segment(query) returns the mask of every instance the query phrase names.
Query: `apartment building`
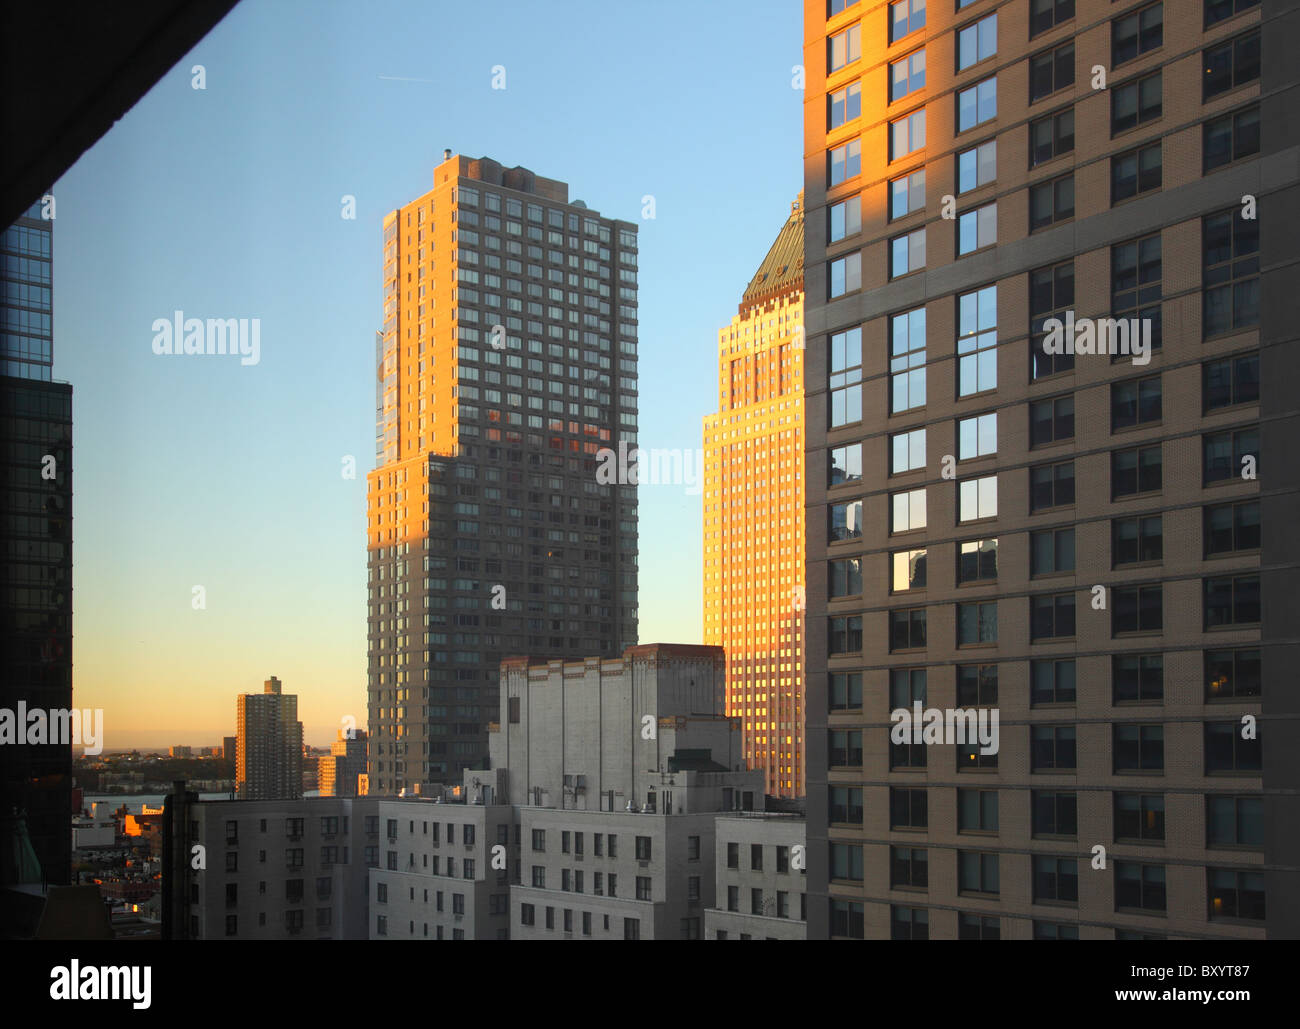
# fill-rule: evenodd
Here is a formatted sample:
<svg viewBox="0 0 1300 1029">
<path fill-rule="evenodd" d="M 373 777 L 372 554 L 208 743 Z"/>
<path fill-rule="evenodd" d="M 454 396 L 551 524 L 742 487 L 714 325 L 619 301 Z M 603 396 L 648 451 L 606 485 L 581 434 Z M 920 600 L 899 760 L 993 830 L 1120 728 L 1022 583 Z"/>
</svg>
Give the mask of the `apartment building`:
<svg viewBox="0 0 1300 1029">
<path fill-rule="evenodd" d="M 718 331 L 719 411 L 703 419 L 705 457 L 703 619 L 705 644 L 722 646 L 727 656 L 727 713 L 741 718 L 746 764 L 764 771 L 768 795 L 794 798 L 804 794 L 803 620 L 804 616 L 803 365 L 803 194 L 799 194 L 783 227 L 749 284 L 729 325 Z"/>
<path fill-rule="evenodd" d="M 617 653 L 636 641 L 636 486 L 597 480 L 598 453 L 637 440 L 637 225 L 603 217 L 570 195 L 566 183 L 445 151 L 429 190 L 384 220 L 384 325 L 376 340 L 376 468 L 368 475 L 370 792 L 389 795 L 432 784 L 459 784 L 465 768 L 481 767 L 488 751 L 487 724 L 496 716 L 499 662 L 509 654 Z"/>
<path fill-rule="evenodd" d="M 809 938 L 1259 939 L 1300 933 L 1295 732 L 1295 460 L 1297 366 L 1294 285 L 1299 126 L 1292 116 L 1300 19 L 1294 4 L 1259 0 L 1112 2 L 1108 0 L 805 0 L 805 190 L 806 196 Z M 947 737 L 938 743 L 891 737 L 892 712 L 914 705 L 1000 714 L 997 752 Z"/>
<path fill-rule="evenodd" d="M 273 676 L 264 682 L 264 694 L 242 694 L 237 697 L 237 734 L 236 789 L 238 798 L 249 800 L 293 799 L 303 796 L 303 758 L 302 725 L 297 716 L 297 695 L 283 693 L 281 680 Z"/>
<path fill-rule="evenodd" d="M 705 920 L 705 939 L 712 940 L 807 940 L 806 845 L 806 822 L 802 814 L 794 812 L 755 812 L 720 815 L 716 820 L 716 906 L 707 909 Z"/>
<path fill-rule="evenodd" d="M 358 777 L 364 774 L 367 766 L 367 747 L 368 735 L 364 730 L 352 729 L 339 729 L 337 733 L 337 738 L 331 745 L 330 754 L 321 756 L 318 761 L 319 795 L 324 796 L 354 797 L 358 795 Z"/>
</svg>

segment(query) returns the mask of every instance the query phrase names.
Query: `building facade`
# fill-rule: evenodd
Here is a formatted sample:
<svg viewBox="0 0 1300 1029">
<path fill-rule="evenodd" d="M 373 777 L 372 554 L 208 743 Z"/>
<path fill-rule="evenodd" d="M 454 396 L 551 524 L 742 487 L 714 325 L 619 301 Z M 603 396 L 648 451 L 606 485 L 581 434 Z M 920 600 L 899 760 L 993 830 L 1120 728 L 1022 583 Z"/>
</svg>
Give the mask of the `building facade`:
<svg viewBox="0 0 1300 1029">
<path fill-rule="evenodd" d="M 237 697 L 237 722 L 236 795 L 243 800 L 276 800 L 297 798 L 303 796 L 303 758 L 302 725 L 297 716 L 297 696 L 283 693 L 281 681 L 273 676 L 264 682 L 264 694 L 244 694 Z"/>
<path fill-rule="evenodd" d="M 568 195 L 568 185 L 486 159 L 472 159 L 446 152 L 429 191 L 386 217 L 384 224 L 384 325 L 376 340 L 377 467 L 368 475 L 370 792 L 390 795 L 429 784 L 457 784 L 464 769 L 482 765 L 487 753 L 487 724 L 496 716 L 499 661 L 510 654 L 616 653 L 636 641 L 636 485 L 597 482 L 598 452 L 637 439 L 637 230 L 634 224 L 601 217 Z"/>
<path fill-rule="evenodd" d="M 19 710 L 68 711 L 72 706 L 72 386 L 53 380 L 52 244 L 54 212 L 40 200 L 0 236 L 0 423 L 3 427 L 4 490 L 0 491 L 0 535 L 3 539 L 3 605 L 0 609 L 0 650 L 3 654 L 0 678 L 0 707 L 16 714 Z M 68 884 L 71 875 L 72 753 L 69 739 L 0 746 L 0 799 L 5 817 L 16 810 L 24 814 L 27 833 L 45 883 Z"/>
<path fill-rule="evenodd" d="M 727 713 L 742 718 L 746 764 L 765 771 L 767 794 L 793 798 L 804 794 L 803 620 L 805 601 L 802 543 L 804 538 L 803 415 L 803 197 L 801 193 L 775 242 L 750 283 L 729 326 L 718 331 L 719 409 L 703 421 L 705 457 L 703 623 L 705 644 L 721 646 L 727 654 Z"/>
<path fill-rule="evenodd" d="M 1257 0 L 1133 3 L 1084 0 L 805 2 L 805 185 L 807 198 L 809 929 L 810 938 L 1287 938 L 1297 935 L 1295 752 L 1295 547 L 1286 528 L 1295 521 L 1294 292 L 1295 163 L 1300 130 L 1282 98 L 1294 92 L 1295 5 Z M 1000 714 L 999 749 L 891 738 L 892 712 L 913 706 Z"/>
<path fill-rule="evenodd" d="M 803 940 L 807 938 L 806 849 L 806 822 L 802 815 L 792 812 L 758 812 L 721 815 L 716 820 L 716 904 L 705 913 L 705 938 L 709 940 Z"/>
</svg>

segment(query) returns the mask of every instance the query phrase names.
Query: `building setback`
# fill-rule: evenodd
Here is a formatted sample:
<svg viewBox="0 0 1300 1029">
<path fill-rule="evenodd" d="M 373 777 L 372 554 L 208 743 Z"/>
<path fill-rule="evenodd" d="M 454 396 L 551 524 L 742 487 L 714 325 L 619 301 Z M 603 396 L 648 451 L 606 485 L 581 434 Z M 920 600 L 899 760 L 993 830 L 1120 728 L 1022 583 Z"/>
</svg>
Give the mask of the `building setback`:
<svg viewBox="0 0 1300 1029">
<path fill-rule="evenodd" d="M 0 492 L 0 535 L 4 551 L 0 581 L 3 605 L 0 609 L 0 707 L 16 714 L 19 710 L 68 711 L 72 706 L 72 386 L 53 380 L 52 219 L 45 218 L 39 201 L 4 232 L 0 242 L 0 420 L 3 429 L 4 488 Z M 0 817 L 4 817 L 5 852 L 18 855 L 24 846 L 11 838 L 23 831 L 11 817 L 15 811 L 25 816 L 25 830 L 39 867 L 39 878 L 50 884 L 68 884 L 71 875 L 72 753 L 69 739 L 0 746 Z M 33 869 L 10 868 L 7 860 L 0 876 L 7 882 L 28 881 L 37 874 Z"/>
<path fill-rule="evenodd" d="M 703 420 L 705 454 L 703 623 L 705 644 L 723 647 L 727 655 L 727 713 L 742 718 L 746 764 L 764 771 L 769 796 L 795 797 L 804 795 L 803 615 L 804 611 L 803 340 L 803 198 L 801 193 L 772 247 L 752 279 L 729 326 L 718 331 L 719 410 Z"/>
<path fill-rule="evenodd" d="M 460 782 L 463 770 L 482 764 L 487 754 L 487 724 L 496 714 L 499 664 L 509 654 L 616 653 L 636 641 L 636 485 L 597 482 L 598 451 L 637 439 L 637 230 L 635 224 L 603 218 L 568 196 L 568 185 L 486 159 L 472 159 L 446 152 L 429 192 L 388 215 L 384 223 L 384 325 L 376 340 L 377 465 L 368 477 L 370 792 L 386 795 Z"/>
<path fill-rule="evenodd" d="M 1114 4 L 1105 0 L 869 4 L 805 0 L 807 261 L 809 938 L 1288 938 L 1299 933 L 1296 724 L 1296 461 L 1295 237 L 1299 127 L 1286 106 L 1295 89 L 1300 13 L 1281 0 Z M 995 755 L 953 743 L 890 742 L 890 712 L 917 703 L 999 711 L 1000 747 Z M 1112 355 L 1056 347 L 1058 323 L 1131 318 L 1151 331 L 1151 352 Z"/>
</svg>

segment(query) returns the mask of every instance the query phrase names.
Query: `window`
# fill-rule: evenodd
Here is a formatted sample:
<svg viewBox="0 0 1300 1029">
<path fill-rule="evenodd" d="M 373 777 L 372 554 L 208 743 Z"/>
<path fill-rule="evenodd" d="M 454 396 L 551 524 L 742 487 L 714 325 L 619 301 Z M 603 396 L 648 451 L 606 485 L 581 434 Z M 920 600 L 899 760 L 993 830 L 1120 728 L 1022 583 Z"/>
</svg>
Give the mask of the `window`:
<svg viewBox="0 0 1300 1029">
<path fill-rule="evenodd" d="M 1265 878 L 1263 873 L 1228 869 L 1207 868 L 1209 920 L 1220 920 L 1225 919 L 1259 921 L 1265 921 Z"/>
<path fill-rule="evenodd" d="M 957 604 L 957 613 L 958 645 L 997 643 L 997 602 L 993 601 L 984 603 Z"/>
<path fill-rule="evenodd" d="M 864 939 L 864 905 L 859 902 L 851 902 L 832 900 L 830 903 L 831 935 L 835 937 L 844 937 L 856 939 Z"/>
<path fill-rule="evenodd" d="M 862 363 L 861 328 L 855 328 L 832 334 L 829 341 L 830 358 L 831 428 L 862 420 Z"/>
<path fill-rule="evenodd" d="M 1112 520 L 1112 567 L 1118 567 L 1126 564 L 1161 561 L 1163 554 L 1162 515 Z"/>
<path fill-rule="evenodd" d="M 1029 469 L 1030 513 L 1035 513 L 1057 507 L 1072 505 L 1075 501 L 1075 489 L 1074 462 L 1053 463 L 1033 466 Z"/>
<path fill-rule="evenodd" d="M 961 71 L 984 59 L 994 56 L 997 51 L 997 15 L 993 14 L 959 29 L 958 36 L 957 71 Z"/>
<path fill-rule="evenodd" d="M 1205 699 L 1209 701 L 1261 696 L 1262 691 L 1260 650 L 1251 648 L 1210 650 L 1204 652 Z"/>
<path fill-rule="evenodd" d="M 830 673 L 829 705 L 831 711 L 841 711 L 862 710 L 862 686 L 861 673 Z"/>
<path fill-rule="evenodd" d="M 890 669 L 890 703 L 891 709 L 911 708 L 914 702 L 920 702 L 924 707 L 927 697 L 927 674 L 925 668 L 914 668 L 910 669 Z"/>
<path fill-rule="evenodd" d="M 1264 841 L 1264 823 L 1263 798 L 1259 796 L 1230 796 L 1208 795 L 1206 801 L 1207 846 L 1220 846 L 1262 848 Z"/>
<path fill-rule="evenodd" d="M 545 852 L 545 830 L 539 829 L 533 829 L 531 833 L 532 843 L 532 850 L 535 852 Z"/>
<path fill-rule="evenodd" d="M 1042 446 L 1074 439 L 1074 396 L 1070 394 L 1033 402 L 1029 406 L 1030 426 L 1030 447 Z"/>
<path fill-rule="evenodd" d="M 1202 437 L 1203 453 L 1203 482 L 1207 485 L 1213 482 L 1235 479 L 1246 467 L 1246 459 L 1252 457 L 1257 471 L 1259 463 L 1259 430 L 1255 427 L 1208 434 Z"/>
<path fill-rule="evenodd" d="M 861 288 L 861 254 L 855 252 L 833 261 L 830 264 L 829 284 L 830 298 L 835 298 L 857 290 Z"/>
<path fill-rule="evenodd" d="M 1112 67 L 1116 67 L 1142 54 L 1160 47 L 1163 42 L 1163 3 L 1156 3 L 1118 18 L 1112 21 Z"/>
<path fill-rule="evenodd" d="M 841 68 L 861 57 L 861 26 L 856 24 L 831 37 L 828 41 L 828 74 Z"/>
<path fill-rule="evenodd" d="M 1160 375 L 1114 383 L 1111 387 L 1111 412 L 1112 432 L 1162 419 L 1162 392 Z"/>
<path fill-rule="evenodd" d="M 1162 248 L 1160 235 L 1156 234 L 1112 247 L 1112 286 L 1111 307 L 1113 318 L 1128 321 L 1139 320 L 1138 330 L 1142 330 L 1144 321 L 1150 323 L 1150 344 L 1153 351 L 1162 347 L 1162 321 L 1161 312 Z M 1137 341 L 1131 326 L 1127 334 L 1133 344 Z M 1112 362 L 1118 360 L 1120 355 L 1112 355 Z"/>
<path fill-rule="evenodd" d="M 1075 0 L 1030 0 L 1030 15 L 1029 36 L 1033 37 L 1075 17 Z"/>
<path fill-rule="evenodd" d="M 1075 633 L 1075 599 L 1073 593 L 1043 596 L 1030 597 L 1030 635 L 1032 641 L 1065 637 L 1074 637 Z"/>
<path fill-rule="evenodd" d="M 997 78 L 993 76 L 958 92 L 956 101 L 957 113 L 957 132 L 962 132 L 995 119 L 997 115 Z"/>
<path fill-rule="evenodd" d="M 928 889 L 928 858 L 927 851 L 923 849 L 903 847 L 890 847 L 890 856 L 891 888 Z"/>
<path fill-rule="evenodd" d="M 624 917 L 624 940 L 640 940 L 640 918 Z"/>
<path fill-rule="evenodd" d="M 1162 485 L 1162 448 L 1156 445 L 1112 452 L 1112 499 L 1145 493 L 1161 491 Z"/>
<path fill-rule="evenodd" d="M 1111 159 L 1111 201 L 1112 205 L 1146 192 L 1160 189 L 1162 185 L 1162 145 L 1158 142 L 1117 155 Z"/>
<path fill-rule="evenodd" d="M 926 401 L 926 313 L 923 307 L 891 317 L 891 345 L 890 384 L 893 414 L 923 406 Z"/>
<path fill-rule="evenodd" d="M 1032 832 L 1034 837 L 1050 836 L 1077 837 L 1077 794 L 1070 792 L 1042 791 L 1033 790 L 1032 795 Z"/>
<path fill-rule="evenodd" d="M 829 151 L 829 184 L 832 188 L 861 173 L 861 144 L 859 140 L 852 140 Z"/>
<path fill-rule="evenodd" d="M 635 856 L 638 861 L 646 861 L 651 860 L 652 842 L 650 837 L 646 836 L 635 836 Z"/>
<path fill-rule="evenodd" d="M 1163 841 L 1165 837 L 1165 802 L 1163 794 L 1118 793 L 1114 794 L 1114 832 L 1116 840 L 1153 841 Z"/>
<path fill-rule="evenodd" d="M 1203 412 L 1207 413 L 1222 408 L 1248 403 L 1257 403 L 1259 399 L 1259 353 L 1254 352 L 1243 355 L 1204 362 L 1202 380 Z"/>
<path fill-rule="evenodd" d="M 860 652 L 862 643 L 861 616 L 828 618 L 828 655 Z"/>
<path fill-rule="evenodd" d="M 992 790 L 958 788 L 957 793 L 958 832 L 996 833 L 999 828 L 999 818 L 998 791 Z"/>
<path fill-rule="evenodd" d="M 889 611 L 890 627 L 890 650 L 894 651 L 925 648 L 927 644 L 926 613 L 924 608 L 903 610 L 893 610 Z"/>
<path fill-rule="evenodd" d="M 1163 620 L 1162 586 L 1158 584 L 1116 587 L 1112 589 L 1112 635 L 1136 632 L 1158 632 L 1162 630 Z"/>
<path fill-rule="evenodd" d="M 1035 380 L 1074 369 L 1074 355 L 1061 348 L 1062 353 L 1049 353 L 1044 346 L 1047 332 L 1046 323 L 1053 318 L 1063 322 L 1066 311 L 1073 308 L 1075 296 L 1073 261 L 1046 268 L 1036 269 L 1030 273 L 1031 380 Z"/>
<path fill-rule="evenodd" d="M 981 916 L 964 913 L 959 913 L 959 940 L 1000 940 L 1000 919 L 992 916 Z"/>
<path fill-rule="evenodd" d="M 861 116 L 861 83 L 853 83 L 829 95 L 828 130 L 834 130 Z M 922 58 L 922 77 L 924 71 Z"/>
<path fill-rule="evenodd" d="M 848 446 L 833 448 L 828 451 L 829 462 L 828 485 L 833 487 L 844 483 L 859 481 L 862 475 L 862 444 L 853 444 Z"/>
<path fill-rule="evenodd" d="M 832 880 L 862 881 L 863 877 L 862 849 L 860 845 L 854 845 L 831 842 L 830 847 L 830 876 Z"/>
<path fill-rule="evenodd" d="M 896 278 L 924 268 L 926 263 L 926 230 L 921 228 L 904 235 L 896 237 L 890 241 L 891 254 L 890 273 L 891 278 Z"/>
<path fill-rule="evenodd" d="M 978 290 L 962 294 L 958 298 L 958 336 L 957 340 L 959 396 L 963 397 L 997 388 L 997 286 L 991 285 Z M 996 434 L 992 442 L 996 449 Z"/>
<path fill-rule="evenodd" d="M 830 227 L 829 242 L 835 242 L 856 234 L 861 231 L 861 204 L 860 197 L 853 197 L 833 205 L 829 209 Z"/>
<path fill-rule="evenodd" d="M 962 523 L 989 518 L 997 517 L 997 475 L 990 475 L 973 479 L 965 480 L 959 483 L 959 506 L 958 521 Z"/>
<path fill-rule="evenodd" d="M 1115 909 L 1139 909 L 1153 911 L 1166 911 L 1165 868 L 1160 865 L 1149 865 L 1126 861 L 1115 861 Z"/>
<path fill-rule="evenodd" d="M 1259 6 L 1260 0 L 1204 0 L 1204 27 L 1207 29 L 1221 21 L 1225 20 L 1245 11 Z"/>
<path fill-rule="evenodd" d="M 830 542 L 857 538 L 861 536 L 862 514 L 862 502 L 858 500 L 829 505 L 829 523 L 828 532 Z"/>
<path fill-rule="evenodd" d="M 900 0 L 891 4 L 889 9 L 890 23 L 889 39 L 890 43 L 896 42 L 905 36 L 924 27 L 926 19 L 926 0 Z"/>
<path fill-rule="evenodd" d="M 1072 528 L 1035 531 L 1031 533 L 1030 544 L 1031 576 L 1036 576 L 1075 571 L 1075 530 Z"/>
<path fill-rule="evenodd" d="M 1113 727 L 1113 760 L 1115 772 L 1138 771 L 1162 771 L 1164 767 L 1164 739 L 1163 724 L 1118 724 Z"/>
<path fill-rule="evenodd" d="M 895 219 L 925 208 L 925 170 L 921 169 L 890 181 L 890 218 Z"/>
<path fill-rule="evenodd" d="M 1255 105 L 1244 109 L 1206 122 L 1203 127 L 1203 170 L 1206 174 L 1220 167 L 1260 152 L 1260 119 L 1259 106 Z"/>
<path fill-rule="evenodd" d="M 862 796 L 862 787 L 853 787 L 831 786 L 829 790 L 829 819 L 831 823 L 847 823 L 860 825 L 863 817 Z M 780 866 L 780 850 L 778 850 L 778 871 L 784 871 Z"/>
<path fill-rule="evenodd" d="M 890 437 L 890 474 L 894 475 L 915 470 L 924 470 L 926 463 L 926 431 L 924 428 L 896 434 Z"/>
<path fill-rule="evenodd" d="M 1257 29 L 1207 49 L 1203 53 L 1203 101 L 1207 101 L 1216 96 L 1260 78 L 1260 34 Z"/>
<path fill-rule="evenodd" d="M 960 418 L 957 422 L 957 446 L 958 460 L 966 461 L 976 457 L 987 457 L 997 452 L 997 412 L 993 412 L 986 414 L 978 414 L 971 418 Z"/>
<path fill-rule="evenodd" d="M 998 542 L 996 538 L 961 542 L 958 546 L 958 583 L 997 580 L 997 564 Z"/>
<path fill-rule="evenodd" d="M 1072 42 L 1050 50 L 1044 51 L 1031 57 L 1029 61 L 1029 84 L 1031 104 L 1073 84 L 1075 80 L 1075 48 Z"/>
<path fill-rule="evenodd" d="M 1258 221 L 1238 217 L 1240 207 L 1206 217 L 1203 221 L 1203 333 L 1207 337 L 1256 325 L 1259 321 L 1260 270 Z"/>
<path fill-rule="evenodd" d="M 997 176 L 996 141 L 992 140 L 959 152 L 957 157 L 958 194 L 963 194 L 995 181 Z"/>
<path fill-rule="evenodd" d="M 635 880 L 635 894 L 637 900 L 643 900 L 647 901 L 652 900 L 652 881 L 650 877 L 637 876 Z"/>
<path fill-rule="evenodd" d="M 895 592 L 924 588 L 926 584 L 927 551 L 923 549 L 894 552 L 891 556 L 892 571 L 891 590 Z"/>
<path fill-rule="evenodd" d="M 855 596 L 861 594 L 862 590 L 861 561 L 859 557 L 832 561 L 829 564 L 829 597 Z"/>
<path fill-rule="evenodd" d="M 1076 767 L 1076 731 L 1074 726 L 1055 726 L 1031 725 L 1030 731 L 1032 771 L 1074 771 Z"/>
<path fill-rule="evenodd" d="M 1054 902 L 1077 903 L 1078 897 L 1078 878 L 1077 859 L 1036 855 L 1033 859 L 1033 901 L 1038 902 Z"/>
<path fill-rule="evenodd" d="M 1258 574 L 1206 578 L 1203 582 L 1203 595 L 1204 625 L 1207 630 L 1223 626 L 1256 624 L 1260 621 L 1260 595 Z"/>
<path fill-rule="evenodd" d="M 1242 724 L 1239 719 L 1225 722 L 1206 722 L 1204 727 L 1205 769 L 1207 774 L 1221 772 L 1247 772 L 1258 773 L 1262 767 L 1261 738 L 1247 739 L 1242 737 Z"/>
<path fill-rule="evenodd" d="M 925 85 L 926 57 L 924 48 L 889 64 L 889 102 L 894 102 L 917 90 L 923 89 Z"/>
<path fill-rule="evenodd" d="M 1000 892 L 998 854 L 958 851 L 958 888 L 960 893 L 976 893 L 996 895 Z"/>
<path fill-rule="evenodd" d="M 928 806 L 927 793 L 924 788 L 908 788 L 890 787 L 890 829 L 923 829 L 928 827 Z"/>
<path fill-rule="evenodd" d="M 1029 192 L 1030 231 L 1032 232 L 1058 222 L 1074 218 L 1074 178 L 1072 173 L 1052 180 L 1031 186 Z"/>
<path fill-rule="evenodd" d="M 924 107 L 890 123 L 890 148 L 889 159 L 892 161 L 919 150 L 925 146 L 926 129 Z"/>
<path fill-rule="evenodd" d="M 959 257 L 984 247 L 994 245 L 997 240 L 997 204 L 995 202 L 958 214 L 958 230 L 957 253 Z"/>
<path fill-rule="evenodd" d="M 1162 117 L 1162 74 L 1158 71 L 1115 87 L 1112 91 L 1112 136 Z"/>
<path fill-rule="evenodd" d="M 1030 168 L 1036 167 L 1074 150 L 1074 113 L 1072 107 L 1030 122 L 1029 126 L 1030 142 Z"/>
<path fill-rule="evenodd" d="M 891 905 L 891 940 L 928 940 L 928 912 L 924 909 L 913 908 Z"/>
<path fill-rule="evenodd" d="M 1036 706 L 1055 704 L 1074 704 L 1077 698 L 1076 683 L 1076 665 L 1073 658 L 1064 659 L 1037 659 L 1030 662 L 1031 705 Z"/>
</svg>

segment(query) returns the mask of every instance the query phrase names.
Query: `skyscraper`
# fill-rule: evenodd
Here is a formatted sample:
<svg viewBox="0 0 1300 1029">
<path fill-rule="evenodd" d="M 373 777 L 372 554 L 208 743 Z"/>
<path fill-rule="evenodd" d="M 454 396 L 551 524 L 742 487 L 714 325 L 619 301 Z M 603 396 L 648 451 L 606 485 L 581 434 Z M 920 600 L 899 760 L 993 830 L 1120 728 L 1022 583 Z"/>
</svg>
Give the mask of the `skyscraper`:
<svg viewBox="0 0 1300 1029">
<path fill-rule="evenodd" d="M 384 224 L 384 326 L 377 340 L 377 466 L 368 476 L 369 615 L 369 790 L 387 795 L 428 783 L 459 782 L 461 772 L 486 758 L 488 724 L 496 718 L 500 661 L 507 656 L 615 655 L 636 641 L 636 485 L 602 484 L 595 479 L 599 451 L 637 438 L 637 230 L 635 224 L 603 218 L 568 196 L 568 185 L 484 158 L 471 159 L 446 151 L 428 192 L 386 216 Z"/>
<path fill-rule="evenodd" d="M 237 798 L 244 800 L 296 799 L 302 797 L 303 739 L 302 725 L 297 716 L 297 695 L 283 694 L 281 681 L 273 676 L 264 682 L 264 694 L 245 694 L 238 697 L 236 784 Z"/>
<path fill-rule="evenodd" d="M 1254 938 L 1297 935 L 1297 821 L 1295 489 L 1295 234 L 1300 199 L 1293 159 L 1300 131 L 1283 98 L 1294 94 L 1300 15 L 1293 4 L 1239 0 L 1180 3 L 1053 0 L 857 3 L 805 0 L 808 397 L 809 936 L 863 938 Z M 914 706 L 1000 715 L 999 748 L 891 737 L 893 711 Z"/>
<path fill-rule="evenodd" d="M 727 715 L 741 717 L 747 767 L 764 770 L 766 791 L 775 797 L 804 795 L 803 620 L 804 601 L 803 264 L 804 211 L 802 193 L 746 290 L 730 325 L 718 331 L 719 410 L 704 418 L 705 470 L 704 521 L 704 643 L 723 647 L 727 658 Z"/>
<path fill-rule="evenodd" d="M 49 212 L 39 200 L 2 235 L 0 308 L 0 418 L 4 485 L 0 493 L 0 531 L 5 556 L 0 565 L 0 649 L 3 653 L 0 707 L 16 713 L 21 702 L 28 711 L 66 711 L 72 707 L 72 386 L 53 381 L 52 220 L 41 215 Z M 64 740 L 57 742 L 0 745 L 0 813 L 8 820 L 14 809 L 25 813 L 27 832 L 47 883 L 64 884 L 70 880 L 72 747 Z"/>
</svg>

